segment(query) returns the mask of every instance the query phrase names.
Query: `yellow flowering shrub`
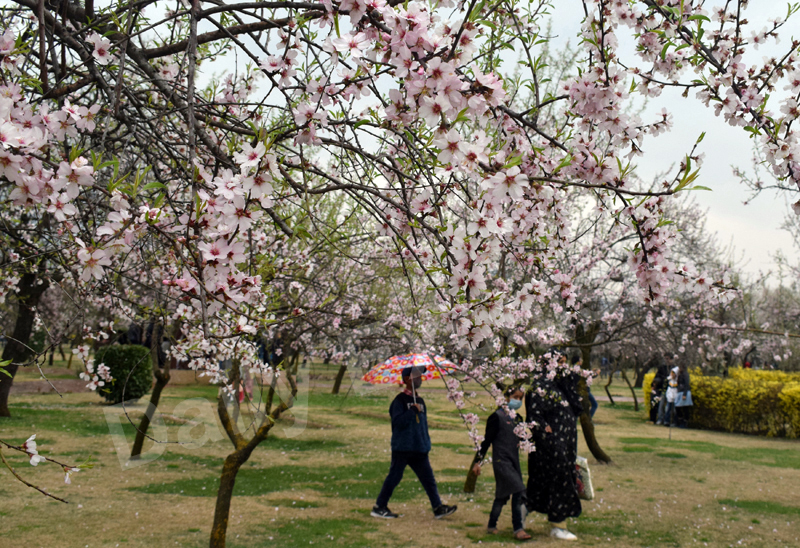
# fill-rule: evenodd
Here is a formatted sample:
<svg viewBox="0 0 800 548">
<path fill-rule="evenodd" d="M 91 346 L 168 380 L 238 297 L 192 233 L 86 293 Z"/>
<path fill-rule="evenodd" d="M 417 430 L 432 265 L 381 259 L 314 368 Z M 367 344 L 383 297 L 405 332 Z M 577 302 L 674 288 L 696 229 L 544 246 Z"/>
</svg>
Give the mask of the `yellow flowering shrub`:
<svg viewBox="0 0 800 548">
<path fill-rule="evenodd" d="M 645 374 L 642 385 L 643 389 L 644 397 L 644 408 L 649 411 L 650 405 L 650 399 L 651 395 L 650 393 L 650 389 L 652 382 L 655 377 L 655 372 L 652 372 Z"/>
<path fill-rule="evenodd" d="M 783 408 L 786 410 L 791 430 L 795 437 L 800 437 L 800 382 L 797 383 L 787 384 L 781 392 L 780 397 Z"/>
<path fill-rule="evenodd" d="M 785 383 L 800 382 L 800 372 L 789 372 L 765 370 L 758 370 L 742 368 L 731 368 L 729 371 L 730 378 L 737 379 L 755 381 L 775 381 Z"/>
<path fill-rule="evenodd" d="M 693 403 L 690 422 L 690 427 L 780 437 L 800 437 L 800 374 L 774 371 L 759 371 L 739 369 L 732 369 L 728 378 L 705 376 L 696 370 L 689 372 Z M 655 375 L 648 372 L 643 381 L 645 403 L 645 409 L 649 409 L 650 399 L 650 386 Z"/>
</svg>

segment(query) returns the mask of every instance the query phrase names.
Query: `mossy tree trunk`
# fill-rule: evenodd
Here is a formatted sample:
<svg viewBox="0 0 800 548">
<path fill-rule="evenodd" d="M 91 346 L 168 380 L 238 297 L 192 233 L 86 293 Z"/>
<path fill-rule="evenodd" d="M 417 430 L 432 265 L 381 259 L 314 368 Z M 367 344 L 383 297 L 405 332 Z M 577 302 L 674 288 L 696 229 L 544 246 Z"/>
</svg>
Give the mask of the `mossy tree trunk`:
<svg viewBox="0 0 800 548">
<path fill-rule="evenodd" d="M 225 548 L 231 503 L 237 474 L 243 464 L 246 463 L 255 448 L 268 437 L 269 432 L 276 422 L 284 412 L 291 408 L 297 393 L 297 386 L 294 374 L 297 362 L 294 360 L 295 367 L 287 367 L 286 372 L 286 378 L 290 385 L 291 391 L 290 395 L 286 401 L 281 401 L 273 410 L 273 403 L 276 393 L 276 383 L 272 382 L 267 398 L 264 415 L 253 436 L 248 439 L 241 433 L 236 422 L 232 418 L 228 410 L 223 393 L 219 391 L 217 408 L 219 417 L 223 427 L 234 447 L 234 451 L 227 456 L 224 463 L 215 505 L 214 519 L 210 537 L 210 548 Z M 233 368 L 235 378 L 239 376 L 235 373 L 239 369 L 239 365 L 235 360 Z M 238 409 L 238 399 L 233 402 L 234 409 Z"/>
<path fill-rule="evenodd" d="M 588 387 L 585 381 L 581 380 L 579 384 L 579 390 L 583 404 L 583 411 L 580 416 L 580 421 L 585 440 L 591 453 L 597 461 L 608 464 L 612 462 L 611 458 L 606 454 L 600 446 L 597 440 L 594 425 L 589 414 L 591 407 L 588 396 Z M 575 329 L 575 341 L 579 346 L 584 367 L 591 370 L 591 356 L 592 346 L 600 330 L 601 326 L 600 322 L 595 321 L 588 324 L 578 323 Z"/>
<path fill-rule="evenodd" d="M 17 313 L 13 332 L 8 338 L 0 360 L 12 362 L 4 370 L 11 375 L 0 374 L 0 417 L 11 417 L 8 405 L 9 396 L 14 377 L 20 365 L 29 362 L 33 357 L 35 353 L 29 346 L 34 324 L 35 310 L 39 303 L 41 296 L 49 286 L 49 279 L 40 276 L 38 270 L 23 275 L 20 280 L 16 297 L 17 305 Z"/>
<path fill-rule="evenodd" d="M 632 386 L 629 380 L 624 368 L 621 369 L 621 374 L 623 378 L 628 386 L 631 392 L 634 402 L 634 411 L 639 412 L 638 399 L 635 392 L 634 386 Z"/>
<path fill-rule="evenodd" d="M 236 450 L 226 457 L 221 475 L 219 488 L 216 503 L 210 543 L 210 548 L 224 548 L 226 545 L 226 539 L 227 529 L 230 513 L 230 507 L 237 474 L 242 465 L 249 459 L 252 450 L 246 446 L 239 450 Z"/>
<path fill-rule="evenodd" d="M 609 375 L 608 380 L 604 388 L 607 395 L 612 406 L 615 405 L 615 402 L 609 388 L 612 383 L 614 375 L 616 371 L 616 366 L 614 366 L 609 369 Z"/>
<path fill-rule="evenodd" d="M 160 366 L 159 361 L 159 349 L 163 339 L 163 326 L 159 323 L 155 323 L 153 327 L 153 333 L 151 337 L 150 355 L 153 366 L 153 371 L 156 381 L 152 391 L 149 405 L 139 424 L 130 459 L 137 459 L 140 457 L 145 439 L 153 416 L 157 409 L 160 399 L 161 393 L 168 383 L 170 379 L 170 360 L 166 358 L 163 370 Z"/>
<path fill-rule="evenodd" d="M 340 367 L 335 380 L 332 391 L 332 394 L 337 395 L 339 394 L 340 388 L 346 372 L 347 370 L 347 364 L 345 363 L 340 366 Z"/>
<path fill-rule="evenodd" d="M 645 375 L 657 364 L 657 360 L 655 358 L 651 358 L 645 362 L 643 366 L 639 366 L 640 361 L 637 356 L 635 363 L 635 371 L 634 388 L 642 388 L 644 380 Z"/>
</svg>

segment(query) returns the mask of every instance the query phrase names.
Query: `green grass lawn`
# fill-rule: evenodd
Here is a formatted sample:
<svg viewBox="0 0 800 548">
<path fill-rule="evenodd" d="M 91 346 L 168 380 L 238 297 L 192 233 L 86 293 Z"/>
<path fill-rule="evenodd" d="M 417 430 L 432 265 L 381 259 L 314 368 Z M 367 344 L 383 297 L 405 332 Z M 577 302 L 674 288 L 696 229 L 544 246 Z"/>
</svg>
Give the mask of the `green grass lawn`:
<svg viewBox="0 0 800 548">
<path fill-rule="evenodd" d="M 369 512 L 390 464 L 388 406 L 396 390 L 392 388 L 366 388 L 348 379 L 349 395 L 334 397 L 312 382 L 306 405 L 276 424 L 272 435 L 242 468 L 236 482 L 227 542 L 233 548 L 318 546 L 372 547 L 393 546 L 449 547 L 466 546 L 514 546 L 508 507 L 500 518 L 501 535 L 486 535 L 485 526 L 495 490 L 490 466 L 486 466 L 473 495 L 463 494 L 464 478 L 474 452 L 458 415 L 441 390 L 423 391 L 431 414 L 432 461 L 443 499 L 459 505 L 458 513 L 442 521 L 433 520 L 426 496 L 410 469 L 394 495 L 390 507 L 404 517 L 394 521 L 371 519 Z M 144 462 L 129 464 L 119 458 L 106 421 L 107 414 L 122 425 L 123 442 L 132 443 L 134 430 L 117 408 L 105 407 L 95 394 L 24 394 L 12 398 L 13 419 L 0 419 L 0 438 L 19 444 L 35 432 L 41 453 L 68 463 L 89 462 L 95 466 L 73 476 L 72 485 L 64 485 L 61 470 L 51 463 L 31 468 L 24 457 L 3 453 L 24 478 L 71 502 L 61 505 L 15 481 L 7 469 L 0 470 L 0 546 L 108 547 L 207 547 L 221 465 L 231 446 L 214 422 L 215 388 L 204 386 L 167 387 L 160 410 L 164 415 L 161 443 L 147 442 Z M 584 504 L 583 515 L 569 523 L 580 539 L 574 546 L 644 547 L 671 546 L 800 546 L 800 442 L 687 430 L 670 430 L 645 423 L 644 412 L 634 412 L 631 404 L 601 404 L 595 419 L 599 442 L 615 461 L 614 466 L 591 465 L 597 498 Z M 544 516 L 530 516 L 527 525 L 538 546 L 561 546 L 550 538 Z M 211 414 L 181 408 L 189 400 L 208 403 Z M 187 431 L 193 439 L 206 434 L 212 440 L 199 447 L 186 443 Z M 127 408 L 133 420 L 145 409 L 141 403 Z M 335 376 L 336 367 L 328 366 L 315 379 Z M 590 456 L 581 439 L 579 454 Z M 243 426 L 253 417 L 243 413 Z"/>
</svg>

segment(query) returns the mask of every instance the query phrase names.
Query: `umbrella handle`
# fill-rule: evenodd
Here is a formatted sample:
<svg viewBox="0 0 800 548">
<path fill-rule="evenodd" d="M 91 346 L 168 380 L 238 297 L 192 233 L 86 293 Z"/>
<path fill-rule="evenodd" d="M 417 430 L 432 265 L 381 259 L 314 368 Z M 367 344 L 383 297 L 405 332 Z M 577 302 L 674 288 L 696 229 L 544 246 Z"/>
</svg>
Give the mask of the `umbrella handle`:
<svg viewBox="0 0 800 548">
<path fill-rule="evenodd" d="M 414 405 L 417 405 L 416 398 L 416 393 L 415 388 L 412 381 L 412 398 L 413 396 Z M 416 422 L 418 423 L 420 422 L 419 417 L 419 410 L 416 411 L 418 411 L 416 415 Z"/>
</svg>

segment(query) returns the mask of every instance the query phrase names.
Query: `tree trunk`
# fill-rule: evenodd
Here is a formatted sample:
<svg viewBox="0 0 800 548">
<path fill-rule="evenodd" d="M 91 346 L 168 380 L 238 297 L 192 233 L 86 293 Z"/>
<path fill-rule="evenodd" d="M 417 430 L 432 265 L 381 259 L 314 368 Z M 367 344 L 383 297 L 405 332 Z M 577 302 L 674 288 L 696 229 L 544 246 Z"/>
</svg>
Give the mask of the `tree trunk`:
<svg viewBox="0 0 800 548">
<path fill-rule="evenodd" d="M 248 440 L 242 435 L 228 411 L 222 391 L 218 396 L 217 405 L 218 415 L 225 431 L 234 446 L 234 451 L 226 457 L 223 467 L 216 501 L 214 518 L 210 538 L 210 548 L 225 548 L 230 509 L 237 473 L 241 467 L 249 458 L 256 447 L 266 439 L 272 427 L 285 411 L 292 407 L 297 393 L 297 385 L 291 373 L 291 362 L 287 367 L 286 379 L 291 384 L 291 395 L 287 401 L 282 402 L 273 409 L 272 405 L 275 394 L 276 376 L 273 375 L 273 381 L 266 401 L 264 418 L 252 437 Z M 234 408 L 238 407 L 238 398 L 234 404 Z M 233 372 L 239 368 L 237 362 Z M 235 382 L 237 378 L 230 379 Z M 297 361 L 293 361 L 296 367 Z"/>
<path fill-rule="evenodd" d="M 608 381 L 604 388 L 607 395 L 612 406 L 616 405 L 610 392 L 609 388 L 612 383 L 614 373 L 616 372 L 616 367 L 612 367 L 609 371 L 609 376 Z"/>
<path fill-rule="evenodd" d="M 340 390 L 341 384 L 347 369 L 347 365 L 343 363 L 340 367 L 336 377 L 332 391 L 332 394 L 338 395 Z"/>
<path fill-rule="evenodd" d="M 594 425 L 588 412 L 585 410 L 580 416 L 581 427 L 584 434 L 584 438 L 593 457 L 599 462 L 606 464 L 612 464 L 612 459 L 604 451 L 600 446 L 595 434 Z"/>
<path fill-rule="evenodd" d="M 636 387 L 635 383 L 640 376 L 640 372 L 643 368 L 638 354 L 634 357 L 633 364 L 634 387 Z M 641 386 L 638 387 L 641 388 Z"/>
<path fill-rule="evenodd" d="M 639 411 L 638 400 L 635 391 L 634 387 L 632 386 L 624 369 L 622 369 L 621 374 L 623 378 L 628 386 L 631 392 L 634 402 L 634 410 L 638 412 Z"/>
<path fill-rule="evenodd" d="M 601 463 L 608 464 L 612 462 L 611 458 L 606 454 L 600 446 L 597 440 L 593 423 L 589 414 L 591 406 L 588 397 L 588 386 L 583 379 L 579 384 L 579 390 L 583 405 L 583 412 L 580 416 L 580 421 L 585 440 L 590 451 L 594 458 Z M 587 328 L 582 324 L 576 325 L 576 333 L 575 340 L 580 346 L 581 355 L 584 367 L 591 369 L 591 356 L 592 344 L 600 330 L 601 324 L 598 322 L 592 322 Z"/>
<path fill-rule="evenodd" d="M 151 395 L 150 403 L 146 412 L 140 422 L 131 454 L 131 459 L 138 459 L 141 454 L 145 438 L 153 415 L 157 409 L 162 391 L 170 381 L 169 366 L 167 362 L 164 373 L 160 370 L 155 370 L 156 382 Z"/>
<path fill-rule="evenodd" d="M 153 364 L 153 372 L 156 379 L 156 382 L 151 395 L 150 404 L 141 420 L 139 425 L 131 454 L 131 459 L 138 459 L 141 454 L 145 438 L 153 415 L 156 411 L 160 398 L 162 392 L 170 380 L 170 360 L 166 360 L 163 371 L 159 366 L 159 348 L 163 338 L 163 329 L 160 324 L 156 323 L 153 327 L 153 333 L 151 337 L 151 360 Z"/>
<path fill-rule="evenodd" d="M 29 361 L 34 356 L 34 351 L 28 346 L 33 329 L 35 314 L 35 309 L 39 302 L 41 296 L 49 286 L 49 281 L 38 277 L 38 272 L 24 274 L 19 283 L 19 291 L 17 295 L 18 309 L 13 333 L 8 339 L 0 360 L 4 361 L 11 360 L 11 364 L 4 369 L 12 376 L 0 374 L 0 417 L 11 417 L 8 405 L 8 400 L 13 380 L 19 366 Z"/>
<path fill-rule="evenodd" d="M 634 388 L 642 388 L 644 380 L 645 375 L 652 369 L 655 360 L 651 358 L 651 359 L 646 362 L 643 367 L 639 368 L 636 373 L 634 384 Z"/>
<path fill-rule="evenodd" d="M 468 469 L 467 477 L 465 481 L 465 484 L 463 489 L 465 493 L 474 493 L 478 477 L 473 470 L 474 466 L 480 461 L 478 454 L 476 453 L 471 464 Z"/>
<path fill-rule="evenodd" d="M 214 517 L 210 539 L 210 548 L 225 548 L 226 544 L 226 535 L 230 512 L 230 508 L 236 477 L 240 468 L 248 459 L 252 451 L 246 447 L 240 450 L 237 450 L 227 456 L 224 463 L 220 480 L 220 484 L 216 501 Z"/>
</svg>

